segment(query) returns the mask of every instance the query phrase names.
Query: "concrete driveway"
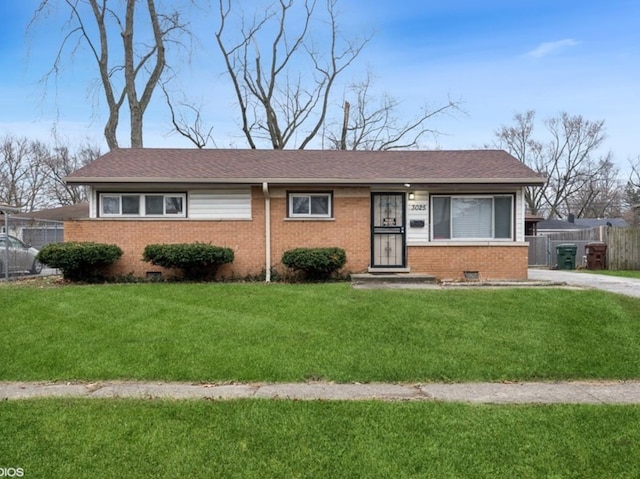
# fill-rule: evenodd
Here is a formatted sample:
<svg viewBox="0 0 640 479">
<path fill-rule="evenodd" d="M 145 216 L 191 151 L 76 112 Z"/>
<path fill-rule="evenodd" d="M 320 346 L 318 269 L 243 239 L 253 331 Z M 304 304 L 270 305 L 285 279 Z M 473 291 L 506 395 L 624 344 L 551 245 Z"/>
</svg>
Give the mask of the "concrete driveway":
<svg viewBox="0 0 640 479">
<path fill-rule="evenodd" d="M 619 277 L 582 272 L 563 270 L 529 269 L 528 276 L 530 280 L 561 282 L 573 286 L 599 289 L 614 293 L 636 297 L 640 297 L 640 279 L 636 279 Z"/>
</svg>

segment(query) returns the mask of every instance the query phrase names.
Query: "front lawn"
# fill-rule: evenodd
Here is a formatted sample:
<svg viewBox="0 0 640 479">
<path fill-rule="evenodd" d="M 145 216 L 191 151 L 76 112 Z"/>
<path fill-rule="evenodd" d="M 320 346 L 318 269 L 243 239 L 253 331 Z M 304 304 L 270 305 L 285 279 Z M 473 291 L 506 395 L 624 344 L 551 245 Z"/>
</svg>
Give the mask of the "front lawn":
<svg viewBox="0 0 640 479">
<path fill-rule="evenodd" d="M 21 469 L 25 478 L 190 478 L 520 478 L 640 478 L 640 407 L 595 405 L 501 406 L 406 402 L 261 401 L 257 400 L 224 402 L 194 401 L 59 400 L 54 399 L 0 402 L 0 467 Z"/>
<path fill-rule="evenodd" d="M 522 289 L 424 290 L 355 290 L 346 284 L 283 285 L 279 284 L 135 284 L 33 288 L 17 284 L 0 286 L 0 380 L 79 380 L 122 379 L 188 381 L 299 381 L 321 379 L 342 382 L 389 382 L 547 380 L 589 378 L 616 379 L 637 378 L 640 371 L 640 300 L 601 292 L 538 288 Z"/>
</svg>

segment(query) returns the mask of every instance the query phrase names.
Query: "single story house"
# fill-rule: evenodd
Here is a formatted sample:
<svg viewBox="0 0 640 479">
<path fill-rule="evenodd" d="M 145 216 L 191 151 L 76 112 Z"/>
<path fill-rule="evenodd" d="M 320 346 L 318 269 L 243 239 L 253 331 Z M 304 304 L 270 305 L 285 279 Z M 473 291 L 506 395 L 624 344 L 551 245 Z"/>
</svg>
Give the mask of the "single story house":
<svg viewBox="0 0 640 479">
<path fill-rule="evenodd" d="M 227 278 L 255 275 L 283 268 L 280 257 L 287 250 L 299 247 L 341 247 L 347 252 L 346 272 L 430 273 L 440 279 L 464 278 L 469 271 L 483 279 L 526 279 L 528 246 L 525 240 L 524 186 L 544 185 L 544 179 L 509 154 L 499 150 L 442 151 L 241 150 L 237 149 L 115 149 L 66 177 L 69 184 L 90 186 L 89 219 L 65 220 L 65 241 L 91 241 L 118 244 L 125 253 L 112 269 L 114 274 L 156 275 L 159 269 L 141 260 L 146 244 L 203 242 L 233 248 L 236 260 L 220 269 L 218 274 Z"/>
</svg>

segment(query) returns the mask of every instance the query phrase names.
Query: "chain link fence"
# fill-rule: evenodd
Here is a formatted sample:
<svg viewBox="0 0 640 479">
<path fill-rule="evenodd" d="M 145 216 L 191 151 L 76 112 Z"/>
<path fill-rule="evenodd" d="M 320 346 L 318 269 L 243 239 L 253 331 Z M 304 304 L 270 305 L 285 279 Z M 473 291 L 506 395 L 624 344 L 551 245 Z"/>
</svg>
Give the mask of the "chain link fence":
<svg viewBox="0 0 640 479">
<path fill-rule="evenodd" d="M 0 213 L 0 280 L 9 280 L 30 275 L 57 275 L 59 271 L 42 265 L 35 259 L 40 248 L 48 244 L 62 242 L 64 234 L 63 221 L 47 220 L 6 212 Z"/>
</svg>

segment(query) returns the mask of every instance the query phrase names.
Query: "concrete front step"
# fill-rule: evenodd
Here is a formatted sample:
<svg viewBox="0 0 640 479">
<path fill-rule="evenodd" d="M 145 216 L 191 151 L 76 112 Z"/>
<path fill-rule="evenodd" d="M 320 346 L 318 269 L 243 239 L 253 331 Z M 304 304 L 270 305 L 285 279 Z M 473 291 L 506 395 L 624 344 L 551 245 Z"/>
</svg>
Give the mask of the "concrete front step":
<svg viewBox="0 0 640 479">
<path fill-rule="evenodd" d="M 351 282 L 353 286 L 388 286 L 396 284 L 401 285 L 415 285 L 419 286 L 434 285 L 436 284 L 436 277 L 428 274 L 410 273 L 364 273 L 360 274 L 351 274 Z"/>
</svg>

